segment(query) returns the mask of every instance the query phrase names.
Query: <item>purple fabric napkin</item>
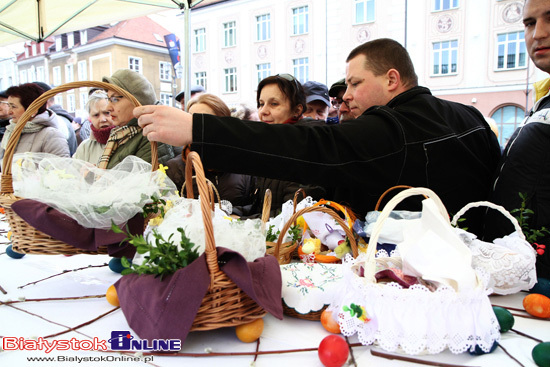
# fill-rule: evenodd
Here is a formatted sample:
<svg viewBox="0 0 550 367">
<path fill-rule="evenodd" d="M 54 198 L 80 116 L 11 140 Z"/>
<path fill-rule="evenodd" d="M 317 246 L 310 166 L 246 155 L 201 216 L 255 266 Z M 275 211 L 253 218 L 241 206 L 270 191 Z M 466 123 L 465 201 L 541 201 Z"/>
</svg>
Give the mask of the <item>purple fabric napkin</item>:
<svg viewBox="0 0 550 367">
<path fill-rule="evenodd" d="M 88 251 L 95 251 L 101 246 L 106 246 L 110 256 L 117 257 L 125 256 L 131 259 L 135 253 L 135 247 L 129 243 L 119 244 L 127 236 L 105 229 L 99 229 L 83 227 L 77 221 L 47 204 L 31 199 L 21 199 L 12 204 L 12 210 L 33 227 L 54 238 L 75 247 Z M 128 221 L 128 229 L 131 234 L 142 234 L 144 229 L 144 219 L 142 214 L 139 213 Z"/>
<path fill-rule="evenodd" d="M 207 292 L 210 285 L 210 278 L 204 253 L 190 265 L 161 280 L 151 275 L 141 275 L 133 274 L 125 275 L 115 283 L 121 307 L 129 325 L 142 339 L 179 339 L 183 343 L 190 330 L 203 299 Z M 276 317 L 282 320 L 283 314 L 281 298 L 282 282 L 279 264 L 274 256 L 268 255 L 249 263 L 238 253 L 222 247 L 217 247 L 218 260 L 221 269 L 231 279 L 248 295 L 262 307 Z"/>
</svg>

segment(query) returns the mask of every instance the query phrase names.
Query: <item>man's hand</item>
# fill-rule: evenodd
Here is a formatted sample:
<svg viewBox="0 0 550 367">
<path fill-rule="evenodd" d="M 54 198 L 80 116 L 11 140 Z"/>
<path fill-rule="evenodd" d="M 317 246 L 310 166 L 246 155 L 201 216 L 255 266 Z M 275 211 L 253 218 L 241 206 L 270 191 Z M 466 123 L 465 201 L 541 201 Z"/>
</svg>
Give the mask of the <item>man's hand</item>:
<svg viewBox="0 0 550 367">
<path fill-rule="evenodd" d="M 192 116 L 188 113 L 174 107 L 157 105 L 149 105 L 147 106 L 136 107 L 133 111 L 134 115 L 138 120 L 139 126 L 143 127 L 143 135 L 147 137 L 149 141 L 154 141 L 161 142 L 175 146 L 183 146 L 192 143 Z"/>
</svg>

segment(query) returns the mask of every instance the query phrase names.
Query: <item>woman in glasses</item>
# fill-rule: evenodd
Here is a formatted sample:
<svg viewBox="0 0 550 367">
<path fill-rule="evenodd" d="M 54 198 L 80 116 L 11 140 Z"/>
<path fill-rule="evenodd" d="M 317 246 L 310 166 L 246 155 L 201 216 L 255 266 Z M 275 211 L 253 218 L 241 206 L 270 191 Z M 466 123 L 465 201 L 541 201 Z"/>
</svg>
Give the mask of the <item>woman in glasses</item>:
<svg viewBox="0 0 550 367">
<path fill-rule="evenodd" d="M 33 152 L 40 152 L 54 154 L 63 157 L 70 157 L 69 147 L 67 140 L 62 133 L 57 127 L 56 114 L 52 111 L 47 109 L 45 103 L 34 113 L 23 129 L 15 149 L 14 153 Z M 17 123 L 34 100 L 44 93 L 44 90 L 34 83 L 27 83 L 17 86 L 13 86 L 7 89 L 5 93 L 8 97 L 8 103 L 10 114 L 12 117 L 0 144 L 0 155 L 3 157 L 8 142 L 14 130 Z"/>
<path fill-rule="evenodd" d="M 111 118 L 110 113 L 107 108 L 108 102 L 107 92 L 100 90 L 95 90 L 89 97 L 86 107 L 91 125 L 91 129 L 92 133 L 89 138 L 83 141 L 78 147 L 73 157 L 82 160 L 95 164 L 98 162 L 103 152 L 111 131 L 115 127 Z"/>
<path fill-rule="evenodd" d="M 113 123 L 116 127 L 112 129 L 109 137 L 106 143 L 105 149 L 98 162 L 98 167 L 103 168 L 111 168 L 120 162 L 129 155 L 133 155 L 151 163 L 151 148 L 149 140 L 143 136 L 142 131 L 133 115 L 133 110 L 134 106 L 131 101 L 113 90 L 107 89 L 107 96 L 108 100 L 107 109 L 110 114 Z M 117 86 L 127 91 L 131 94 L 139 101 L 141 105 L 152 105 L 157 104 L 156 93 L 151 83 L 140 74 L 128 69 L 119 69 L 110 77 L 103 77 L 103 81 Z M 172 146 L 165 144 L 158 144 L 158 157 L 159 163 L 163 164 L 170 159 L 174 157 L 174 152 Z"/>
<path fill-rule="evenodd" d="M 311 121 L 302 120 L 303 114 L 306 108 L 306 95 L 301 83 L 289 74 L 279 74 L 262 79 L 258 85 L 257 92 L 257 97 L 258 115 L 261 121 L 270 124 L 291 124 L 295 125 L 306 124 L 311 124 Z M 305 190 L 307 195 L 311 196 L 316 200 L 322 198 L 325 194 L 325 190 L 317 186 L 306 186 L 295 182 L 278 180 L 264 177 L 256 177 L 255 184 L 256 185 L 254 202 L 250 210 L 249 215 L 257 215 L 262 213 L 264 194 L 268 188 L 272 193 L 271 216 L 275 216 L 282 209 L 282 204 L 289 200 L 292 200 L 296 191 L 301 187 Z"/>
</svg>

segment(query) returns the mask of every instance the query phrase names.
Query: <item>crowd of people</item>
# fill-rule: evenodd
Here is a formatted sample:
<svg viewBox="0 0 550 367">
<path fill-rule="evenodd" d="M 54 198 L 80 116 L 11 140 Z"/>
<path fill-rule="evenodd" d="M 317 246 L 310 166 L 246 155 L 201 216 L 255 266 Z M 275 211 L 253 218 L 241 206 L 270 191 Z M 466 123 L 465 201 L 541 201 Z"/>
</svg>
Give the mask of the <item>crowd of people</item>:
<svg viewBox="0 0 550 367">
<path fill-rule="evenodd" d="M 207 177 L 216 185 L 222 199 L 232 202 L 233 214 L 243 217 L 259 216 L 262 211 L 264 194 L 268 188 L 273 193 L 271 216 L 301 188 L 316 200 L 324 198 L 339 202 L 361 217 L 374 208 L 381 194 L 387 189 L 396 185 L 428 187 L 437 193 L 450 213 L 455 213 L 469 202 L 489 200 L 512 210 L 524 204 L 535 212 L 529 224 L 533 228 L 550 228 L 550 162 L 546 157 L 546 145 L 550 139 L 550 127 L 547 119 L 550 102 L 547 82 L 529 116 L 513 135 L 502 153 L 494 131 L 476 108 L 438 98 L 432 95 L 429 89 L 419 85 L 412 61 L 406 49 L 395 40 L 383 38 L 361 44 L 351 51 L 346 60 L 345 78 L 328 85 L 314 81 L 300 82 L 291 74 L 281 73 L 267 77 L 258 83 L 255 108 L 242 104 L 230 108 L 223 100 L 198 85 L 190 89 L 190 99 L 186 105 L 183 91 L 175 97 L 182 109 L 159 105 L 153 86 L 141 75 L 125 68 L 102 80 L 120 87 L 135 96 L 142 106 L 136 108 L 128 99 L 109 89 L 91 91 L 86 107 L 89 117 L 83 124 L 74 120 L 52 101 L 41 107 L 23 129 L 15 152 L 39 151 L 86 160 L 103 168 L 111 168 L 130 154 L 151 162 L 150 140 L 159 142 L 159 162 L 168 166 L 167 174 L 180 189 L 184 183 L 185 156 L 191 150 L 198 152 L 208 173 Z M 550 11 L 550 4 L 542 0 L 527 0 L 524 9 L 525 41 L 529 55 L 538 68 L 550 74 L 550 22 L 545 15 Z M 1 155 L 18 120 L 33 101 L 50 87 L 41 83 L 26 83 L 0 92 L 0 113 Z M 489 240 L 513 232 L 502 218 L 479 210 L 468 212 L 466 224 L 470 231 Z M 547 251 L 537 263 L 539 276 L 550 277 L 550 258 Z M 419 210 L 419 199 L 404 202 L 403 209 Z M 546 232 L 541 242 L 550 240 Z"/>
</svg>

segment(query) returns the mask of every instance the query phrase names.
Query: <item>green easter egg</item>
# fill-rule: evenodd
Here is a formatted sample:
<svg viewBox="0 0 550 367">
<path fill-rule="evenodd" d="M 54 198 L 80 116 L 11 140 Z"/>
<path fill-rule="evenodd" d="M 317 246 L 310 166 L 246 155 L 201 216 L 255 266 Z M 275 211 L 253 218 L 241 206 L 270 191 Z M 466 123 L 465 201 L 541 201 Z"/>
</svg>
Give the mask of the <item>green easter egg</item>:
<svg viewBox="0 0 550 367">
<path fill-rule="evenodd" d="M 550 342 L 542 342 L 535 346 L 532 351 L 532 357 L 537 366 L 542 367 L 550 367 Z"/>
<path fill-rule="evenodd" d="M 550 279 L 544 278 L 538 278 L 537 282 L 533 288 L 528 292 L 532 293 L 536 293 L 544 295 L 550 298 Z"/>
<path fill-rule="evenodd" d="M 511 330 L 513 326 L 515 321 L 513 316 L 507 309 L 500 307 L 495 307 L 494 305 L 493 310 L 499 323 L 501 333 L 507 332 L 507 331 Z"/>
</svg>

